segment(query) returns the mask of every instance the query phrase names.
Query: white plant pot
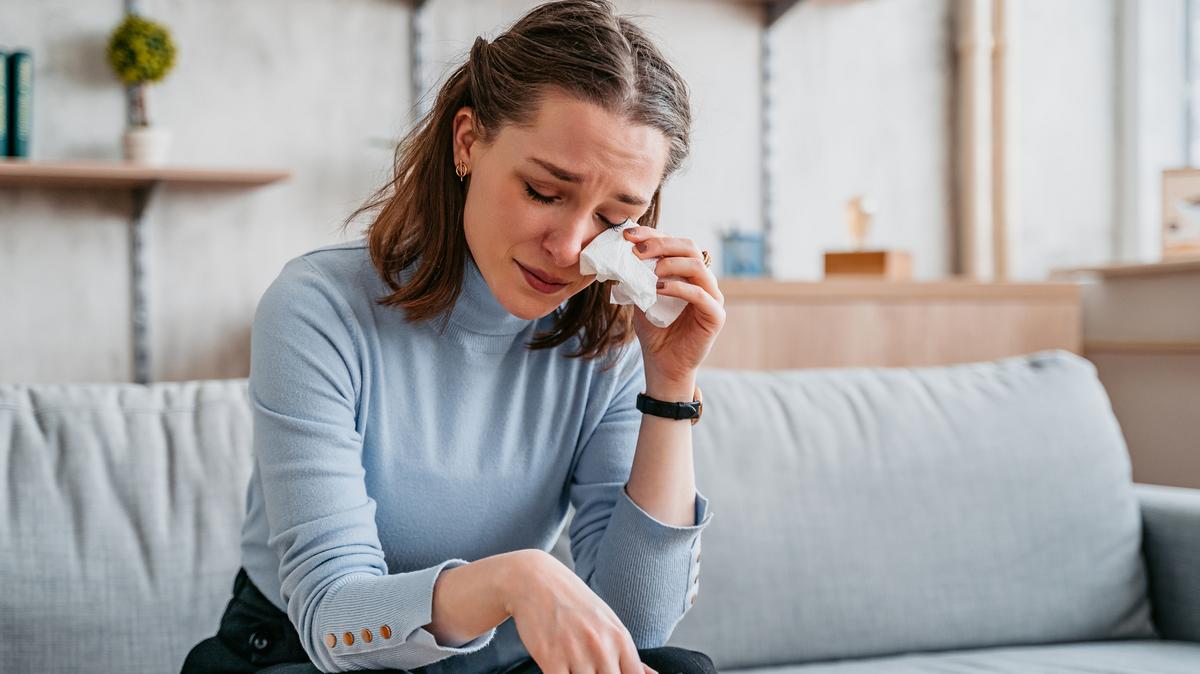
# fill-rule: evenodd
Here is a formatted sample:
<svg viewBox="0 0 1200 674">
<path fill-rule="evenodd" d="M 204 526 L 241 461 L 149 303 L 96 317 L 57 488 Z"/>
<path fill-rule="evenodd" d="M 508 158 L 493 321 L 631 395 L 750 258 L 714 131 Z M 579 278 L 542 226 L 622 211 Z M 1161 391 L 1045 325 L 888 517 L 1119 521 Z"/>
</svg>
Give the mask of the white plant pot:
<svg viewBox="0 0 1200 674">
<path fill-rule="evenodd" d="M 145 127 L 131 127 L 124 132 L 123 139 L 124 158 L 131 163 L 156 165 L 165 163 L 171 141 L 171 133 L 169 129 L 149 126 Z"/>
</svg>

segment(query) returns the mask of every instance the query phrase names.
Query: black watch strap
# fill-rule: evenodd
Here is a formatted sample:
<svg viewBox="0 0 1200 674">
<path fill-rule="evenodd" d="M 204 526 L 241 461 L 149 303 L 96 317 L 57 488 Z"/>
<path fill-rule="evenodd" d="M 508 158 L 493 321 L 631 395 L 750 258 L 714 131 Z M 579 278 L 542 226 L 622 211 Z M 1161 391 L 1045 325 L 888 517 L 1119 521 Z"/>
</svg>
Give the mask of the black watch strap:
<svg viewBox="0 0 1200 674">
<path fill-rule="evenodd" d="M 702 403 L 699 398 L 697 389 L 697 398 L 691 402 L 664 402 L 651 397 L 643 393 L 638 394 L 636 402 L 637 409 L 644 413 L 675 420 L 691 419 L 693 424 L 698 421 L 702 413 Z"/>
</svg>

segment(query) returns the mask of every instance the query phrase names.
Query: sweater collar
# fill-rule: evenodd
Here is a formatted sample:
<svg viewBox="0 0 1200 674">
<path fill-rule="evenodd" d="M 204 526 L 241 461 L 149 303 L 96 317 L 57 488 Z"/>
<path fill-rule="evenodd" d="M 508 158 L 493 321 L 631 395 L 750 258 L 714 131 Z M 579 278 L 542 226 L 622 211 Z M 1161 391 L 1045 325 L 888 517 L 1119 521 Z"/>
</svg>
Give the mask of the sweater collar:
<svg viewBox="0 0 1200 674">
<path fill-rule="evenodd" d="M 523 319 L 512 314 L 501 304 L 492 291 L 469 251 L 468 250 L 463 270 L 462 289 L 450 313 L 449 321 L 463 330 L 479 335 L 499 336 L 504 335 L 514 335 L 522 332 L 538 321 L 534 319 Z"/>
</svg>

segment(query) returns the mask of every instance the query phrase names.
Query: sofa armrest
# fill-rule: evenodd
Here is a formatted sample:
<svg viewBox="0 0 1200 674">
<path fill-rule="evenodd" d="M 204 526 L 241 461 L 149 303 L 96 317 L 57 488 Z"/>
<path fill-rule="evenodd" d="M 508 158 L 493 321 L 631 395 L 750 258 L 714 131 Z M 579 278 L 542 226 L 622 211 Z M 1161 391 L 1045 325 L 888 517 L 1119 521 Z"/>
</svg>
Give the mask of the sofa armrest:
<svg viewBox="0 0 1200 674">
<path fill-rule="evenodd" d="M 1146 560 L 1155 625 L 1163 638 L 1200 642 L 1200 490 L 1153 485 L 1137 484 L 1135 488 L 1141 510 L 1143 526 L 1143 550 Z"/>
</svg>

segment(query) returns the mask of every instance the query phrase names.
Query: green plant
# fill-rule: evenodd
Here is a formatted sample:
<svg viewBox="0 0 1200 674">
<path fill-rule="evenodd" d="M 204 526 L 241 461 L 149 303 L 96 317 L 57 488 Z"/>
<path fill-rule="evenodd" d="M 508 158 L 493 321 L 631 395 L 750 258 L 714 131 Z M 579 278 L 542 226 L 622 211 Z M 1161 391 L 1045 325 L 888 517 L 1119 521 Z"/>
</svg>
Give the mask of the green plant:
<svg viewBox="0 0 1200 674">
<path fill-rule="evenodd" d="M 176 49 L 169 30 L 163 25 L 134 14 L 128 14 L 110 35 L 107 47 L 107 59 L 117 77 L 130 88 L 132 106 L 130 112 L 130 124 L 144 126 L 148 124 L 145 108 L 144 85 L 162 80 L 174 66 Z"/>
</svg>

